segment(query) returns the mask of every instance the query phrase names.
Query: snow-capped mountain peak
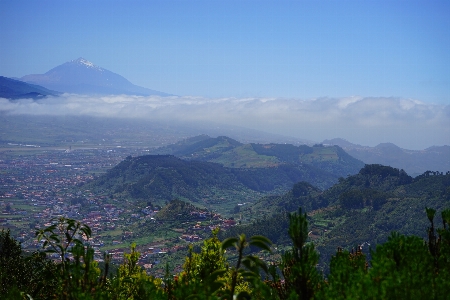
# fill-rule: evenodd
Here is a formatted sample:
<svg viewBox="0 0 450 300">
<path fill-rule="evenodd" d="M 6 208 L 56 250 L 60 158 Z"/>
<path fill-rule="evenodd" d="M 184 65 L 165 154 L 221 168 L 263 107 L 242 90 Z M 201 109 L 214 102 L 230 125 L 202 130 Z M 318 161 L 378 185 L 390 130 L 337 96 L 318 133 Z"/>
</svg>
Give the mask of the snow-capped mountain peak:
<svg viewBox="0 0 450 300">
<path fill-rule="evenodd" d="M 85 66 L 89 68 L 92 68 L 97 69 L 101 71 L 103 70 L 102 68 L 95 65 L 91 62 L 81 57 L 75 60 L 72 60 L 71 62 L 76 64 Z"/>
<path fill-rule="evenodd" d="M 168 96 L 169 94 L 137 86 L 128 81 L 127 79 L 120 75 L 98 66 L 84 58 L 80 57 L 79 58 L 62 64 L 53 68 L 44 74 L 32 74 L 21 77 L 21 80 L 30 83 L 40 85 L 48 89 L 53 90 L 70 93 L 83 94 L 112 95 L 120 94 L 139 95 L 153 95 Z"/>
</svg>

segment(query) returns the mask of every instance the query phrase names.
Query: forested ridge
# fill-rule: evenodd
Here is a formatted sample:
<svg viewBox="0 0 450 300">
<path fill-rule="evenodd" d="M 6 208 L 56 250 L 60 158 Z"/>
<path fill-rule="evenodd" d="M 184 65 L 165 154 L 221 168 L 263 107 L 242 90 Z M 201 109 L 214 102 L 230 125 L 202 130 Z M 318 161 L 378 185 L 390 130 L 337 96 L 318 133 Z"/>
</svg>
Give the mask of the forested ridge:
<svg viewBox="0 0 450 300">
<path fill-rule="evenodd" d="M 310 184 L 305 182 L 296 183 L 291 190 L 280 196 L 264 197 L 251 206 L 240 207 L 239 211 L 242 216 L 252 215 L 256 220 L 221 233 L 222 237 L 243 233 L 248 234 L 269 234 L 273 242 L 278 245 L 283 244 L 287 237 L 286 230 L 272 231 L 271 227 L 282 229 L 288 229 L 288 223 L 284 215 L 301 207 L 307 211 L 311 229 L 311 237 L 320 253 L 320 268 L 329 271 L 329 260 L 339 246 L 348 249 L 361 245 L 370 257 L 369 248 L 374 247 L 378 244 L 386 242 L 392 231 L 407 235 L 415 235 L 422 238 L 426 238 L 426 232 L 422 229 L 427 226 L 428 220 L 423 212 L 426 207 L 432 207 L 441 210 L 449 206 L 450 200 L 450 173 L 428 172 L 414 178 L 410 177 L 403 171 L 395 168 L 379 165 L 366 165 L 358 174 L 339 179 L 339 183 L 324 191 L 319 190 Z M 440 223 L 440 216 L 436 216 Z"/>
<path fill-rule="evenodd" d="M 147 155 L 133 158 L 129 157 L 88 185 L 84 188 L 107 191 L 111 194 L 126 196 L 136 199 L 146 199 L 163 202 L 178 198 L 187 199 L 196 202 L 206 197 L 214 199 L 215 195 L 214 190 L 218 190 L 223 194 L 228 194 L 232 191 L 244 191 L 262 193 L 279 189 L 287 190 L 297 181 L 307 181 L 321 187 L 331 186 L 337 179 L 335 176 L 309 165 L 298 166 L 283 164 L 278 166 L 263 168 L 228 168 L 216 163 L 200 161 L 186 161 L 171 155 Z"/>
</svg>

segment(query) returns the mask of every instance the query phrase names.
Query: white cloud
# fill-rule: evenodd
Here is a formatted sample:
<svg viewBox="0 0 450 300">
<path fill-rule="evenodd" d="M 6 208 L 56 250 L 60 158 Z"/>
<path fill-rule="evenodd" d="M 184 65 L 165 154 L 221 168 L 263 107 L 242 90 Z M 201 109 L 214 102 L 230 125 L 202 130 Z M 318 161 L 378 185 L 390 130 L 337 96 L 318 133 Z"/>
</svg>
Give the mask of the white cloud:
<svg viewBox="0 0 450 300">
<path fill-rule="evenodd" d="M 180 97 L 107 96 L 98 97 L 68 94 L 59 97 L 49 98 L 37 101 L 23 100 L 13 102 L 0 98 L 0 111 L 12 114 L 69 115 L 84 115 L 126 118 L 145 118 L 153 120 L 202 121 L 236 125 L 318 141 L 328 138 L 341 137 L 353 142 L 368 145 L 375 145 L 381 142 L 392 142 L 402 147 L 412 149 L 421 149 L 433 145 L 450 144 L 450 105 L 432 105 L 410 99 L 379 97 L 318 98 L 311 100 L 276 98 L 220 98 Z"/>
</svg>

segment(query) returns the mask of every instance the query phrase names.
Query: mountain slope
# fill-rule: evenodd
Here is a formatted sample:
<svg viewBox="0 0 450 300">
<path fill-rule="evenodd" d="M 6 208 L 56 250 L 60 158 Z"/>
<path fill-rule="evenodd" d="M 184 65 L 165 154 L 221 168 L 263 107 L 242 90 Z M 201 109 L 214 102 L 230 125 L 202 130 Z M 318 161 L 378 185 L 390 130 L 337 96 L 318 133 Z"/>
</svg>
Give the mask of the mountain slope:
<svg viewBox="0 0 450 300">
<path fill-rule="evenodd" d="M 149 201 L 161 204 L 177 198 L 183 200 L 215 206 L 220 213 L 225 213 L 232 209 L 236 204 L 245 201 L 253 201 L 268 193 L 277 193 L 285 191 L 291 188 L 293 184 L 299 181 L 306 181 L 323 188 L 330 186 L 336 181 L 336 177 L 310 166 L 295 167 L 288 165 L 266 168 L 227 168 L 216 163 L 197 161 L 187 161 L 168 155 L 148 155 L 133 158 L 129 157 L 111 169 L 104 175 L 87 185 L 86 188 L 101 191 L 111 196 L 128 200 L 138 201 Z"/>
<path fill-rule="evenodd" d="M 240 233 L 248 235 L 269 234 L 273 242 L 279 245 L 288 240 L 287 233 L 288 222 L 283 215 L 287 212 L 297 211 L 300 206 L 307 212 L 310 226 L 310 239 L 314 241 L 320 252 L 322 263 L 329 260 L 331 256 L 335 254 L 338 247 L 350 249 L 362 244 L 364 253 L 370 255 L 369 247 L 384 242 L 393 230 L 403 234 L 420 236 L 426 238 L 426 231 L 429 224 L 425 211 L 425 207 L 435 208 L 438 212 L 450 207 L 450 171 L 445 174 L 434 172 L 428 172 L 414 178 L 399 170 L 391 167 L 379 165 L 367 165 L 357 174 L 341 180 L 332 187 L 322 192 L 306 183 L 297 183 L 293 189 L 280 196 L 265 197 L 254 203 L 243 206 L 237 212 L 245 225 L 236 227 L 222 234 L 222 239 Z M 273 234 L 273 230 L 267 229 L 273 223 L 281 234 Z M 442 218 L 437 214 L 434 224 L 440 224 Z"/>
<path fill-rule="evenodd" d="M 289 144 L 243 144 L 228 137 L 221 136 L 214 138 L 204 135 L 190 138 L 172 145 L 167 146 L 157 149 L 152 153 L 159 154 L 168 154 L 175 155 L 184 159 L 206 161 L 218 163 L 224 166 L 235 168 L 259 168 L 274 167 L 284 165 L 290 165 L 299 167 L 310 167 L 327 172 L 336 177 L 346 176 L 350 174 L 356 174 L 364 165 L 364 163 L 350 156 L 338 146 L 325 147 L 320 145 L 316 145 L 312 147 L 305 145 L 296 146 Z"/>
<path fill-rule="evenodd" d="M 422 150 L 411 150 L 403 149 L 391 143 L 382 143 L 374 147 L 370 147 L 353 144 L 343 139 L 324 140 L 323 145 L 337 145 L 341 147 L 350 155 L 362 161 L 367 164 L 378 164 L 387 165 L 404 170 L 409 174 L 416 176 L 423 173 L 427 170 L 445 172 L 450 170 L 450 146 L 435 146 Z"/>
<path fill-rule="evenodd" d="M 168 154 L 180 157 L 199 160 L 206 161 L 214 157 L 216 157 L 222 153 L 242 145 L 242 143 L 230 138 L 224 136 L 220 136 L 216 138 L 212 138 L 207 135 L 199 135 L 201 136 L 192 137 L 167 146 L 156 149 L 153 153 L 158 154 Z"/>
<path fill-rule="evenodd" d="M 315 244 L 320 254 L 319 266 L 327 273 L 331 256 L 336 254 L 338 247 L 350 250 L 360 245 L 370 260 L 370 248 L 374 248 L 376 244 L 384 243 L 393 230 L 406 235 L 414 235 L 426 238 L 429 223 L 424 207 L 431 207 L 437 210 L 435 224 L 441 224 L 440 212 L 450 205 L 450 173 L 427 172 L 414 178 L 399 169 L 380 165 L 366 165 L 358 174 L 343 178 L 331 188 L 322 191 L 305 182 L 296 183 L 293 188 L 278 196 L 267 196 L 251 202 L 235 202 L 232 215 L 239 225 L 228 227 L 220 231 L 219 236 L 221 240 L 241 234 L 248 236 L 263 235 L 271 239 L 278 254 L 283 252 L 291 242 L 288 234 L 289 220 L 288 213 L 295 211 L 300 207 L 308 214 L 309 232 L 309 241 Z M 166 205 L 156 217 L 157 220 L 168 221 L 176 220 L 181 221 L 193 220 L 190 212 L 202 210 L 189 204 L 178 201 L 173 201 Z M 147 233 L 150 229 L 154 222 L 148 222 L 142 227 L 142 231 Z M 216 208 L 208 205 L 209 211 Z"/>
<path fill-rule="evenodd" d="M 120 75 L 95 65 L 83 58 L 78 59 L 67 62 L 54 68 L 43 74 L 34 74 L 24 76 L 20 79 L 26 82 L 41 85 L 47 88 L 69 93 L 86 94 L 116 94 L 141 95 L 146 96 L 150 95 L 169 96 L 169 94 L 137 86 L 133 84 Z"/>
<path fill-rule="evenodd" d="M 42 98 L 46 96 L 54 96 L 60 93 L 45 88 L 41 86 L 36 85 L 13 79 L 6 77 L 0 76 L 0 98 L 4 98 L 13 100 L 16 99 L 28 98 L 29 99 L 37 99 Z"/>
</svg>

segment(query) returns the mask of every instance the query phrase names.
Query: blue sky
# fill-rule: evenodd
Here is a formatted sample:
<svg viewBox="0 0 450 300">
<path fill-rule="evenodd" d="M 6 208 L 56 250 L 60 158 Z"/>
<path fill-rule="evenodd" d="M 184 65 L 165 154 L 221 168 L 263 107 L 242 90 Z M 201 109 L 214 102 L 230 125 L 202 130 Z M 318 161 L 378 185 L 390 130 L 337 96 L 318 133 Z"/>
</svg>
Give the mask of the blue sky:
<svg viewBox="0 0 450 300">
<path fill-rule="evenodd" d="M 450 145 L 450 1 L 429 1 L 399 0 L 377 1 L 315 0 L 309 1 L 215 0 L 155 1 L 73 0 L 44 1 L 0 0 L 0 76 L 19 77 L 30 74 L 41 74 L 65 62 L 82 57 L 99 66 L 119 74 L 138 85 L 179 96 L 171 98 L 120 96 L 102 98 L 67 94 L 53 101 L 13 103 L 0 98 L 0 110 L 15 114 L 69 114 L 171 120 L 213 122 L 244 127 L 316 141 L 339 137 L 363 145 L 375 146 L 379 143 L 391 142 L 407 149 L 423 149 L 433 145 Z"/>
<path fill-rule="evenodd" d="M 14 1 L 0 0 L 0 75 L 14 77 L 35 73 L 43 73 L 60 64 L 79 57 L 83 57 L 102 67 L 122 75 L 135 84 L 173 94 L 209 97 L 274 97 L 307 99 L 319 97 L 399 97 L 439 104 L 450 104 L 450 1 L 319 1 L 213 1 L 80 1 Z"/>
</svg>

